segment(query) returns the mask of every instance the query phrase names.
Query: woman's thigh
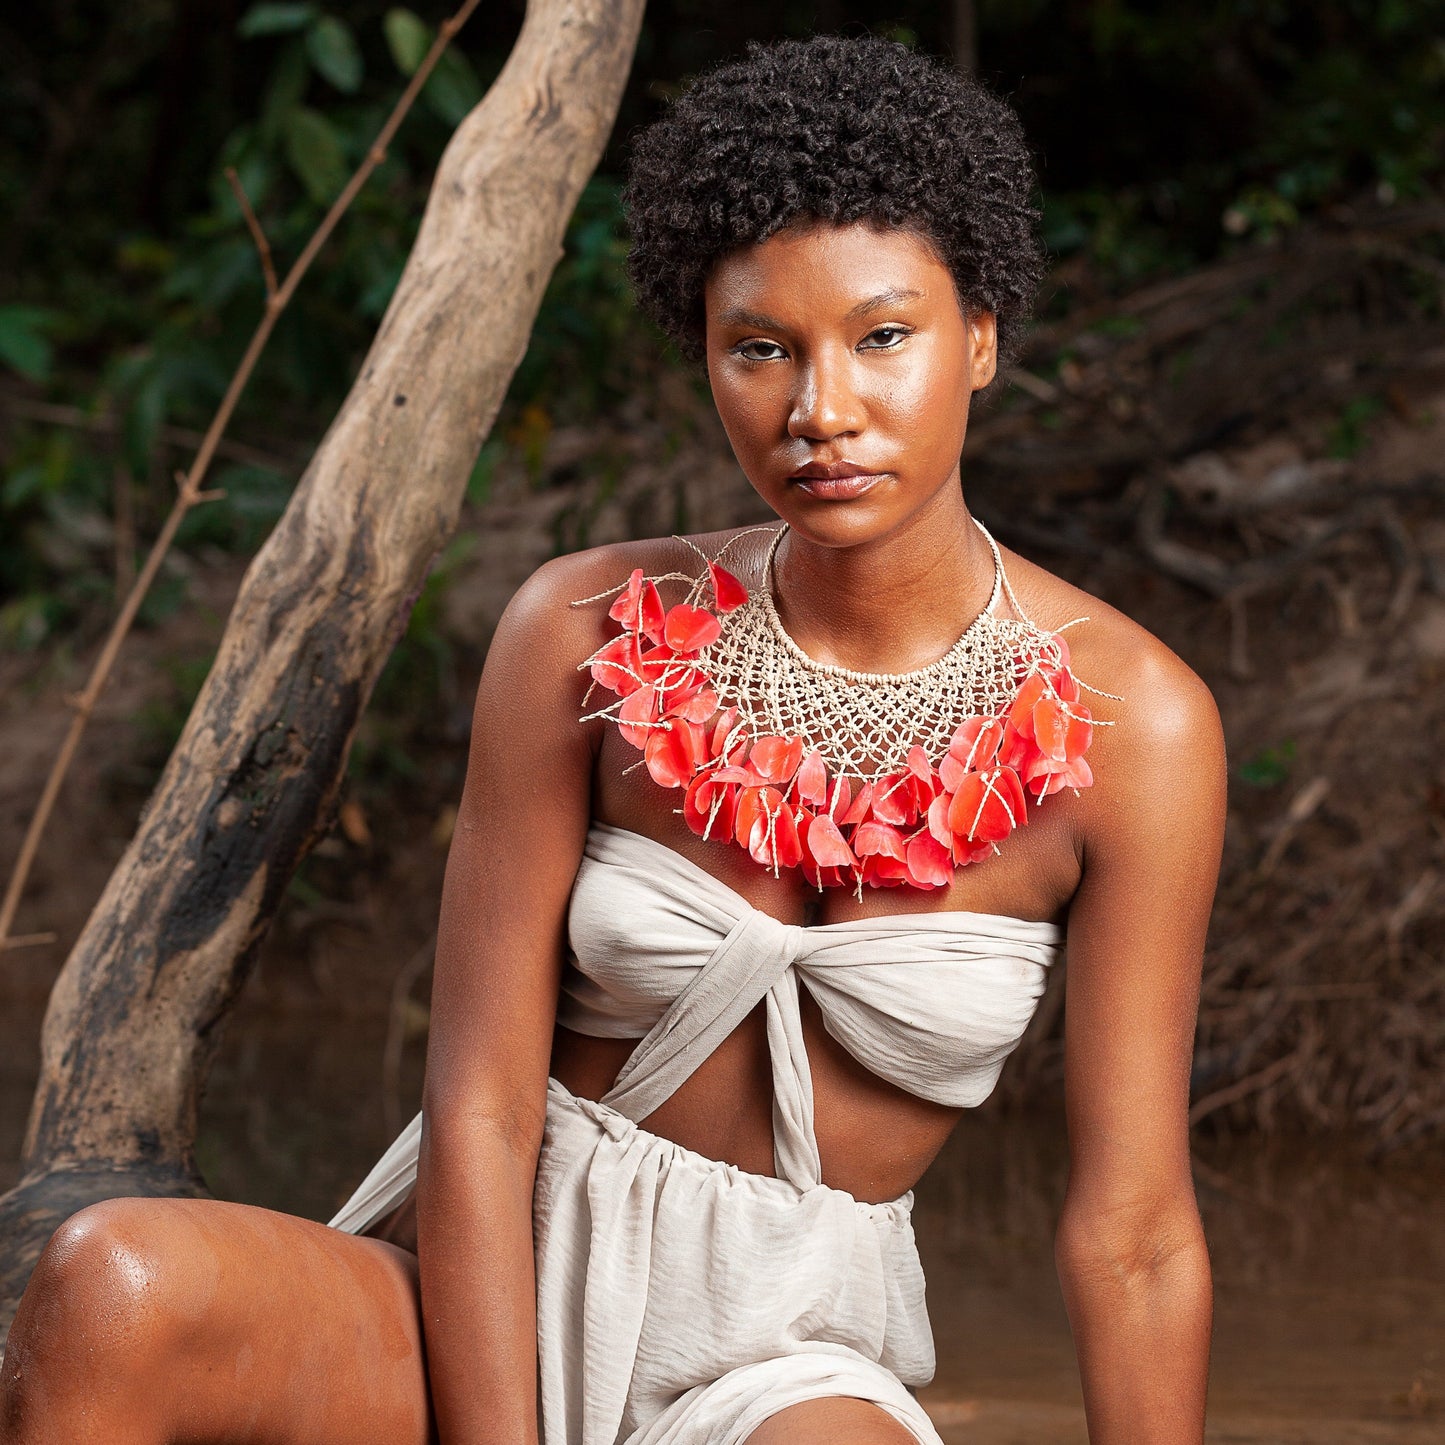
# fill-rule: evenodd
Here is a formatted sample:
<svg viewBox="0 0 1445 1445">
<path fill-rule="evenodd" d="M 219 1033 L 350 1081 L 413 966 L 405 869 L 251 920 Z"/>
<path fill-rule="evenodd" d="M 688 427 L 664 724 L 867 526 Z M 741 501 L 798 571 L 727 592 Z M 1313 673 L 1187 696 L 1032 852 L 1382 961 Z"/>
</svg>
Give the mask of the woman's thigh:
<svg viewBox="0 0 1445 1445">
<path fill-rule="evenodd" d="M 83 1211 L 60 1228 L 42 1256 L 14 1322 L 0 1379 L 0 1439 L 8 1445 L 63 1439 L 141 1445 L 161 1440 L 302 1442 L 312 1445 L 373 1440 L 420 1445 L 432 1438 L 414 1256 L 381 1241 L 342 1234 L 317 1223 L 245 1205 L 197 1200 L 111 1200 Z"/>
<path fill-rule="evenodd" d="M 769 1418 L 748 1436 L 746 1445 L 918 1445 L 917 1436 L 890 1413 L 872 1402 L 856 1398 L 837 1396 L 810 1400 L 785 1408 Z"/>
</svg>

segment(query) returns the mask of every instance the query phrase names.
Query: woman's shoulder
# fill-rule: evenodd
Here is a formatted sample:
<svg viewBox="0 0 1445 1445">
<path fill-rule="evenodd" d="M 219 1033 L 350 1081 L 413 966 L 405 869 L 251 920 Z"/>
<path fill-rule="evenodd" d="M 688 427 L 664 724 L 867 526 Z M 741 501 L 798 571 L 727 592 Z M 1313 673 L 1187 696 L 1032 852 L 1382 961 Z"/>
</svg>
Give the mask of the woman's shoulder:
<svg viewBox="0 0 1445 1445">
<path fill-rule="evenodd" d="M 744 573 L 755 569 L 758 558 L 765 555 L 772 528 L 734 528 L 717 532 L 641 539 L 610 543 L 556 557 L 539 566 L 514 594 L 500 625 L 509 629 L 562 626 L 564 631 L 580 636 L 596 631 L 596 618 L 606 619 L 610 595 L 624 587 L 633 571 L 641 569 L 645 576 L 691 578 L 704 574 L 708 559 L 718 559 Z M 572 619 L 569 624 L 559 621 L 565 615 Z"/>
<path fill-rule="evenodd" d="M 1146 627 L 1107 602 L 1015 554 L 1005 554 L 1006 571 L 1023 611 L 1037 624 L 1050 630 L 1062 629 L 1070 650 L 1072 672 L 1085 689 L 1084 698 L 1096 720 L 1108 725 L 1096 730 L 1094 748 L 1100 762 L 1111 760 L 1130 770 L 1166 766 L 1217 772 L 1223 757 L 1222 726 L 1213 693 L 1195 670 Z"/>
<path fill-rule="evenodd" d="M 514 593 L 497 624 L 489 652 L 493 672 L 524 667 L 535 681 L 543 674 L 552 674 L 570 697 L 579 666 L 617 633 L 617 625 L 609 616 L 610 605 L 638 568 L 648 577 L 689 579 L 705 574 L 707 559 L 723 557 L 727 565 L 748 573 L 758 564 L 749 558 L 753 549 L 766 554 L 767 528 L 760 539 L 747 535 L 760 529 L 739 528 L 721 532 L 615 542 L 555 557 L 539 566 Z"/>
</svg>

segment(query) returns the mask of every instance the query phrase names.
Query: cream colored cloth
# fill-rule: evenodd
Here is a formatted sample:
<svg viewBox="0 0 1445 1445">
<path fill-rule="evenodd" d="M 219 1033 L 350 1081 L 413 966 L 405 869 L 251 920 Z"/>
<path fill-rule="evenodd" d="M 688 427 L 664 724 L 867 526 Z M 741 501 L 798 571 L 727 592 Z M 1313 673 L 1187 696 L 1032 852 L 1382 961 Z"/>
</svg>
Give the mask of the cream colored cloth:
<svg viewBox="0 0 1445 1445">
<path fill-rule="evenodd" d="M 812 1084 L 799 1014 L 799 976 L 817 999 L 828 1032 L 875 1072 L 920 1096 L 963 1108 L 986 1098 L 1033 1012 L 1059 944 L 1054 925 L 972 913 L 908 914 L 807 928 L 773 920 L 679 853 L 641 835 L 599 824 L 591 829 L 568 913 L 572 954 L 558 1020 L 571 1029 L 613 1037 L 644 1036 L 601 1103 L 580 1100 L 551 1080 L 534 1200 L 543 1445 L 738 1445 L 767 1417 L 802 1400 L 839 1394 L 874 1400 L 929 1443 L 939 1439 L 907 1389 L 932 1377 L 933 1351 L 909 1217 L 912 1196 L 873 1206 L 824 1185 L 814 1129 Z M 764 1003 L 773 1072 L 776 1179 L 752 1175 L 686 1150 L 639 1128 L 758 1003 Z M 421 1122 L 417 1116 L 330 1223 L 358 1233 L 406 1198 L 414 1184 Z"/>
<path fill-rule="evenodd" d="M 899 914 L 808 927 L 779 923 L 685 857 L 646 836 L 603 824 L 592 825 L 568 909 L 571 963 L 564 976 L 559 1022 L 576 1032 L 611 1037 L 643 1037 L 604 1101 L 638 1122 L 653 1113 L 760 1001 L 765 1001 L 773 1080 L 776 1172 L 802 1187 L 820 1182 L 811 1077 L 799 1016 L 800 980 L 818 1003 L 827 1032 L 873 1072 L 915 1095 L 953 1107 L 974 1107 L 987 1097 L 1032 1016 L 1058 951 L 1060 931 L 1054 924 L 963 911 Z"/>
<path fill-rule="evenodd" d="M 922 1276 L 909 1219 L 911 1196 L 883 1205 L 865 1204 L 825 1185 L 805 1189 L 718 1163 L 649 1133 L 608 1106 L 576 1098 L 555 1081 L 549 1082 L 546 1147 L 534 1198 L 543 1445 L 718 1445 L 742 1441 L 765 1419 L 802 1399 L 847 1394 L 877 1402 L 934 1445 L 938 1437 L 907 1388 L 932 1378 L 934 1358 Z"/>
</svg>

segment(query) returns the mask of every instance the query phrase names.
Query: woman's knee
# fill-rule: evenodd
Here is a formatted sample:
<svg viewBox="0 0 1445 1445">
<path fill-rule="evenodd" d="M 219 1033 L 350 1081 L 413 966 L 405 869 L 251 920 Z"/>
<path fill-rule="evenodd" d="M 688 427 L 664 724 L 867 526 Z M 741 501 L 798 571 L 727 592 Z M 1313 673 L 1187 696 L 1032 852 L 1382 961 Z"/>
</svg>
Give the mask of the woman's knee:
<svg viewBox="0 0 1445 1445">
<path fill-rule="evenodd" d="M 745 1445 L 885 1445 L 918 1445 L 918 1437 L 890 1413 L 872 1402 L 854 1397 L 838 1396 L 813 1399 L 786 1408 L 771 1416 L 749 1435 Z"/>
<path fill-rule="evenodd" d="M 98 1383 L 124 1381 L 143 1390 L 147 1363 L 160 1361 L 180 1343 L 189 1297 L 196 1293 L 163 1200 L 116 1199 L 89 1206 L 67 1220 L 55 1232 L 38 1261 L 21 1302 L 7 1344 L 3 1377 L 8 1406 L 16 1396 L 42 1391 L 50 1399 L 81 1387 L 91 1394 Z"/>
</svg>

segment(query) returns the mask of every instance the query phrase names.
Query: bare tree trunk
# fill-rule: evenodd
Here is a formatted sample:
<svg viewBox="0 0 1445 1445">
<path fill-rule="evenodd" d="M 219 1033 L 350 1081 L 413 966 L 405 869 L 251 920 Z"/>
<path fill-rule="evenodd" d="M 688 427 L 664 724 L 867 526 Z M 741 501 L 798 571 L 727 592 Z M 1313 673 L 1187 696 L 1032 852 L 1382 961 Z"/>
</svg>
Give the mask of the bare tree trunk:
<svg viewBox="0 0 1445 1445">
<path fill-rule="evenodd" d="M 357 721 L 435 556 L 454 528 L 467 477 L 521 356 L 572 209 L 608 138 L 635 46 L 645 0 L 531 0 L 516 48 L 486 99 L 461 125 L 441 160 L 415 247 L 364 366 L 274 532 L 248 569 L 209 676 L 131 843 L 55 984 L 43 1029 L 41 1073 L 24 1146 L 22 1183 L 0 1201 L 0 1329 L 7 1329 L 24 1282 L 55 1224 L 86 1202 L 120 1194 L 203 1193 L 193 1154 L 198 1101 L 219 1026 L 248 973 L 258 944 L 298 863 L 329 825 Z"/>
<path fill-rule="evenodd" d="M 970 76 L 976 73 L 978 64 L 978 42 L 977 17 L 975 0 L 952 0 L 951 51 L 956 68 L 964 74 Z"/>
</svg>

